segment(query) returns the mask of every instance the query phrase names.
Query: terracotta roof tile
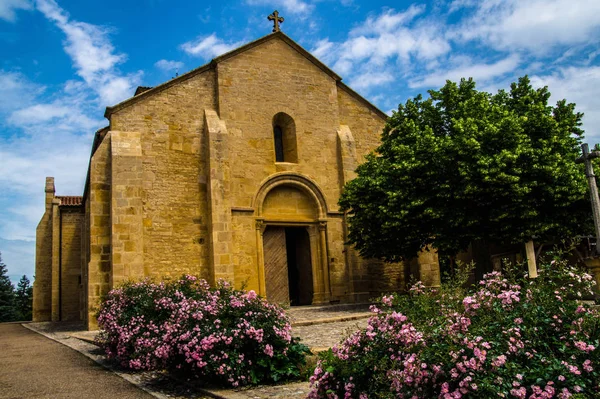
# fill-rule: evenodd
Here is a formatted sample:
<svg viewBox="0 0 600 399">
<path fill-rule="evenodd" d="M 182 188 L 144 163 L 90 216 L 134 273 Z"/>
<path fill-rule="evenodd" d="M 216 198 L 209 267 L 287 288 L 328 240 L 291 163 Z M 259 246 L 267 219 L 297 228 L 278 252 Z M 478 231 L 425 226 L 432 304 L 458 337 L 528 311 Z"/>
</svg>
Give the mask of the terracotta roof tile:
<svg viewBox="0 0 600 399">
<path fill-rule="evenodd" d="M 81 196 L 56 196 L 55 198 L 59 199 L 61 202 L 60 206 L 81 206 L 83 197 Z"/>
</svg>

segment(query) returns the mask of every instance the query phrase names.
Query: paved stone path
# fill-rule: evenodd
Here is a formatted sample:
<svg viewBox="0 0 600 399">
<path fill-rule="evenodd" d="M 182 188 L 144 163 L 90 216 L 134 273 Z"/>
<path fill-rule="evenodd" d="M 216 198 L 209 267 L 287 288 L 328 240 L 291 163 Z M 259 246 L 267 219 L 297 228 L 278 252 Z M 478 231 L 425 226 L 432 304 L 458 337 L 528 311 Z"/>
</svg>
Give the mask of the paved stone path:
<svg viewBox="0 0 600 399">
<path fill-rule="evenodd" d="M 112 369 L 118 376 L 96 366 L 98 372 L 113 376 L 131 389 L 135 389 L 132 385 L 123 380 L 119 376 L 146 390 L 156 398 L 169 399 L 205 399 L 209 396 L 226 399 L 264 399 L 269 398 L 304 399 L 310 390 L 308 382 L 302 382 L 276 386 L 262 386 L 244 390 L 200 389 L 191 388 L 189 384 L 173 381 L 163 374 L 154 372 L 130 373 Z M 314 351 L 324 350 L 338 343 L 356 329 L 365 327 L 369 316 L 368 303 L 358 305 L 309 306 L 288 309 L 287 313 L 292 321 L 292 334 L 299 337 Z M 81 330 L 83 326 L 79 323 L 30 323 L 28 327 L 79 352 L 110 369 L 112 367 L 98 348 L 90 343 L 98 332 Z M 94 363 L 63 346 L 33 333 L 18 325 L 8 329 L 20 332 L 11 339 L 24 342 L 20 346 L 27 349 L 31 336 L 36 337 L 39 346 L 38 350 L 40 358 L 52 359 L 52 355 L 43 355 L 48 345 L 62 349 L 81 362 Z M 3 382 L 11 379 L 4 377 L 4 371 L 0 370 L 0 398 L 19 398 L 23 397 L 83 398 L 89 396 L 39 396 L 27 394 L 20 396 L 4 396 Z M 23 358 L 22 363 L 30 370 L 43 370 L 49 367 L 44 361 L 32 363 L 30 359 Z M 0 364 L 5 365 L 4 340 L 3 328 L 7 325 L 0 325 Z M 61 360 L 71 368 L 85 367 L 81 363 L 73 364 L 66 358 Z M 113 398 L 136 398 L 139 396 L 126 396 L 124 391 L 116 396 L 112 390 L 114 396 L 105 396 Z M 142 391 L 138 391 L 141 398 L 152 397 Z M 63 386 L 65 392 L 72 389 L 68 384 Z M 48 385 L 54 386 L 51 379 Z M 63 374 L 68 375 L 67 369 Z"/>
<path fill-rule="evenodd" d="M 79 398 L 112 399 L 116 398 L 131 399 L 150 399 L 154 397 L 143 391 L 79 353 L 29 330 L 18 324 L 0 324 L 0 398 L 50 398 L 54 399 L 71 398 Z"/>
<path fill-rule="evenodd" d="M 357 305 L 345 305 L 314 307 L 301 307 L 288 309 L 287 313 L 292 321 L 292 334 L 301 338 L 303 343 L 310 347 L 314 351 L 318 351 L 330 348 L 358 329 L 366 327 L 368 318 L 372 315 L 368 310 L 370 304 L 361 304 Z"/>
</svg>

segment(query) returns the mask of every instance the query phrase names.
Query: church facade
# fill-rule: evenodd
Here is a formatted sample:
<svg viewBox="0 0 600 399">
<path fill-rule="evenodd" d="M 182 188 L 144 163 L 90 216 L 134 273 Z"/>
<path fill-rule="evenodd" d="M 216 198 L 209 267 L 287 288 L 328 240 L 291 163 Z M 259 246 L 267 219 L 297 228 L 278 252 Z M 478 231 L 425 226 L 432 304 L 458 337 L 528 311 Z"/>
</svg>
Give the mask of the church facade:
<svg viewBox="0 0 600 399">
<path fill-rule="evenodd" d="M 425 252 L 407 267 L 362 259 L 346 242 L 346 217 L 338 208 L 338 199 L 345 183 L 354 177 L 354 170 L 377 145 L 387 116 L 343 83 L 340 77 L 279 30 L 214 59 L 210 63 L 153 88 L 140 87 L 132 98 L 105 110 L 109 125 L 95 134 L 84 193 L 81 197 L 56 196 L 53 177 L 46 180 L 46 211 L 37 229 L 36 274 L 34 285 L 34 320 L 85 320 L 89 328 L 96 328 L 94 315 L 102 295 L 127 280 L 178 278 L 184 274 L 194 274 L 214 284 L 218 279 L 227 279 L 238 288 L 251 289 L 273 301 L 293 306 L 364 301 L 383 292 L 403 288 L 406 274 L 416 271 L 433 286 L 439 281 L 439 268 L 435 252 Z"/>
</svg>

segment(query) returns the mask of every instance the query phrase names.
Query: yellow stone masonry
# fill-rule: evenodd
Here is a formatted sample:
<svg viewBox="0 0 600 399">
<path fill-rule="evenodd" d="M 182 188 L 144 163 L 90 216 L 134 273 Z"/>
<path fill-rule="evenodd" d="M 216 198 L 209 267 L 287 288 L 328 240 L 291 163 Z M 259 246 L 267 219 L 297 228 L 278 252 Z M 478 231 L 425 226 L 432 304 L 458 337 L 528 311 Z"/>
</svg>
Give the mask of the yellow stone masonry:
<svg viewBox="0 0 600 399">
<path fill-rule="evenodd" d="M 276 32 L 224 55 L 199 68 L 106 109 L 110 125 L 96 134 L 82 205 L 65 212 L 54 196 L 54 181 L 50 177 L 46 185 L 46 211 L 38 227 L 34 312 L 36 320 L 84 318 L 91 329 L 96 327 L 94 315 L 102 295 L 126 280 L 177 278 L 185 273 L 198 275 L 214 284 L 219 279 L 231 280 L 237 288 L 253 289 L 274 300 L 299 304 L 366 301 L 384 291 L 402 290 L 409 268 L 363 259 L 346 243 L 347 227 L 345 215 L 339 211 L 338 200 L 345 183 L 355 177 L 355 169 L 377 145 L 387 116 L 342 83 L 342 79 L 281 32 Z M 435 285 L 440 280 L 436 256 L 427 254 L 415 260 L 415 270 Z"/>
</svg>

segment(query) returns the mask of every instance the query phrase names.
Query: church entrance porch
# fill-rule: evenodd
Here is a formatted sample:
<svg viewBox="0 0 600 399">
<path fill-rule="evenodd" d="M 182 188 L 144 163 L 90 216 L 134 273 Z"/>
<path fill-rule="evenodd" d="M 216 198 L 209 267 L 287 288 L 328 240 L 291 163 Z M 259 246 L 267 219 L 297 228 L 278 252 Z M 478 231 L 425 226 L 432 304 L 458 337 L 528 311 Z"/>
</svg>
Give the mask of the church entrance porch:
<svg viewBox="0 0 600 399">
<path fill-rule="evenodd" d="M 305 305 L 328 304 L 331 299 L 328 247 L 328 230 L 327 207 L 322 193 L 314 183 L 303 176 L 290 172 L 276 174 L 265 181 L 258 191 L 254 201 L 256 230 L 258 286 L 260 294 L 273 302 L 294 305 Z"/>
<path fill-rule="evenodd" d="M 287 304 L 294 306 L 312 304 L 314 291 L 311 252 L 311 246 L 309 232 L 307 227 L 278 226 L 268 226 L 263 233 L 263 241 L 265 282 L 267 299 L 274 303 Z"/>
</svg>

